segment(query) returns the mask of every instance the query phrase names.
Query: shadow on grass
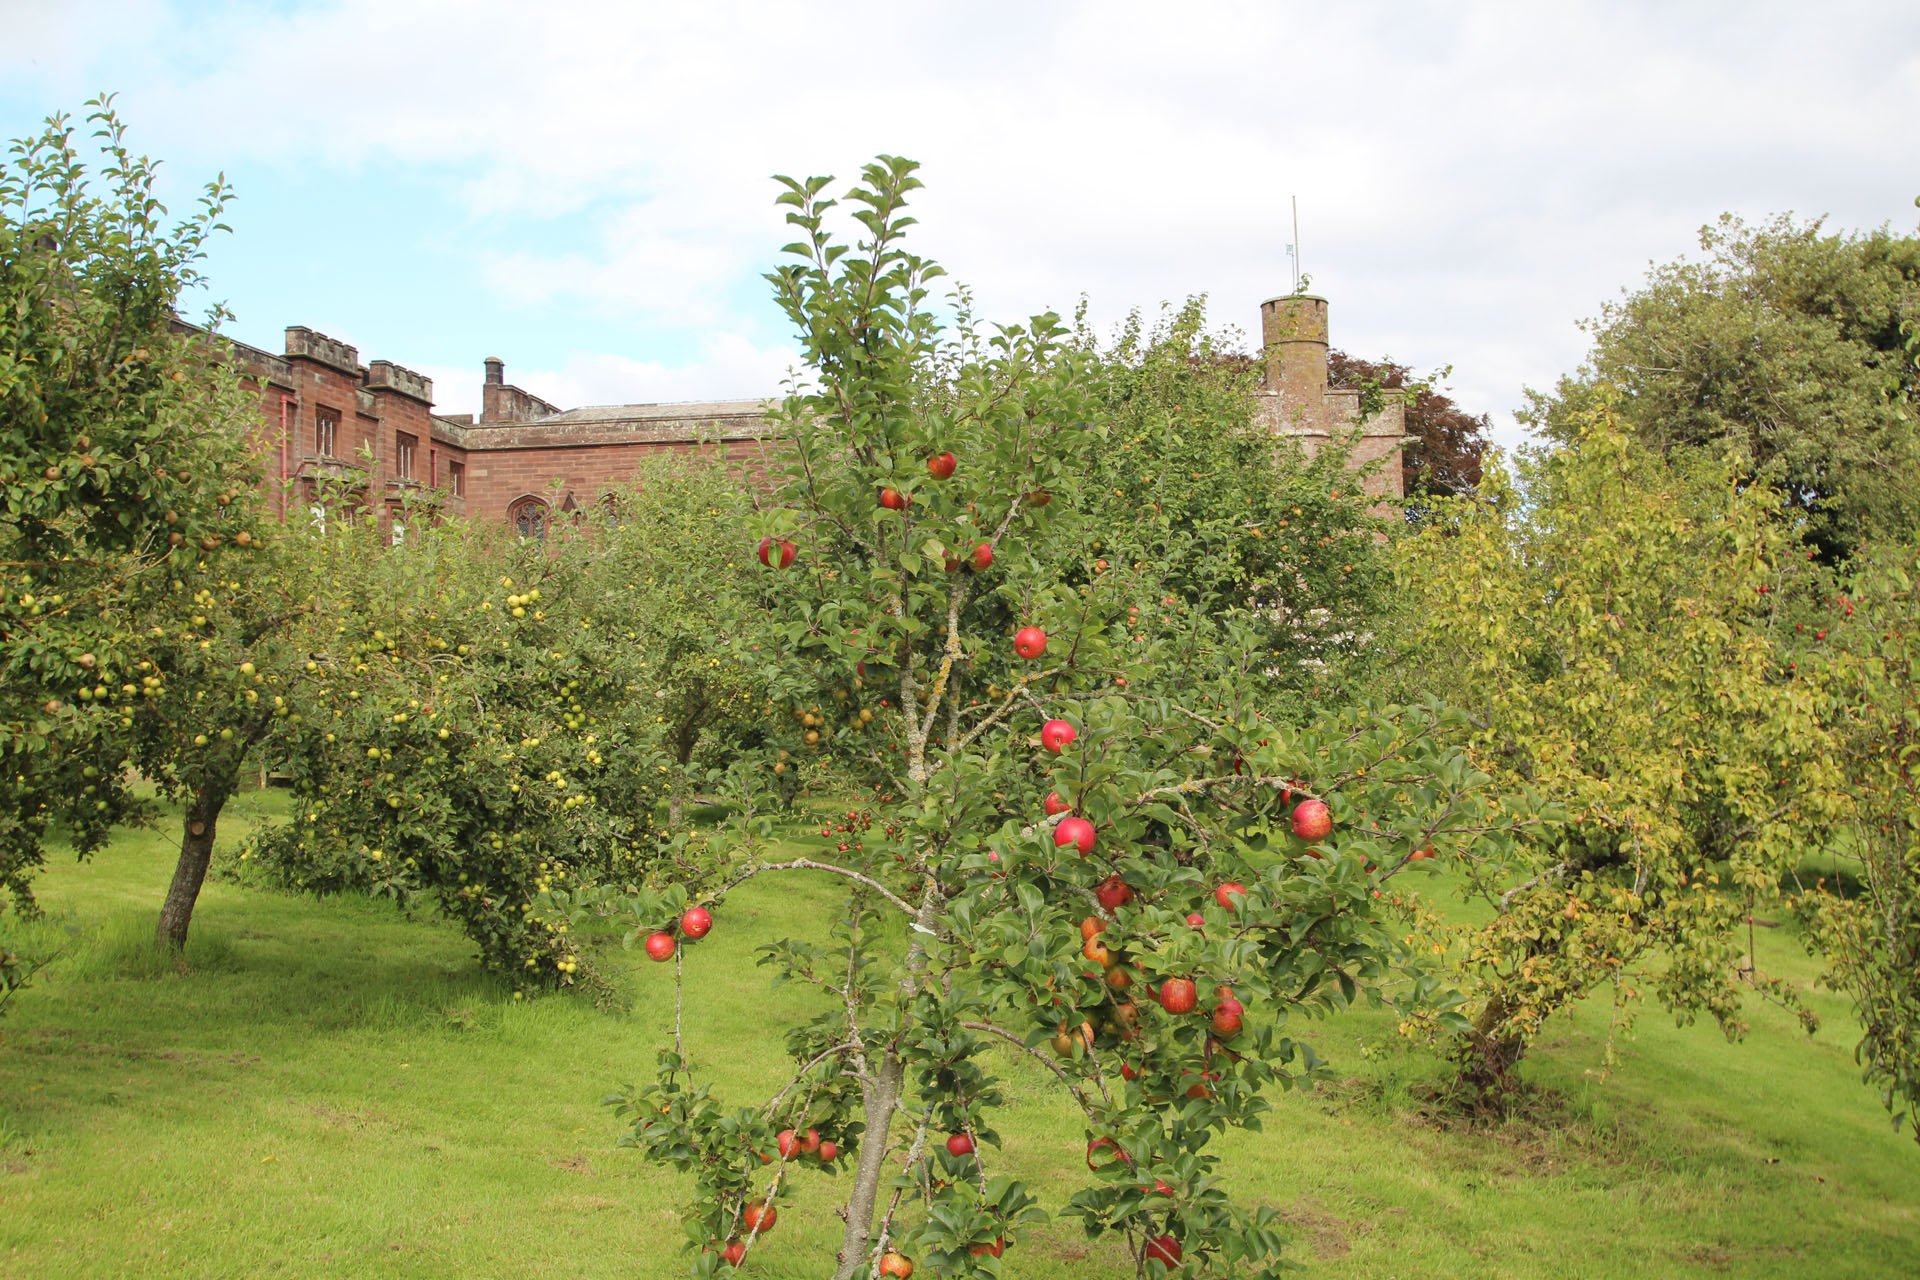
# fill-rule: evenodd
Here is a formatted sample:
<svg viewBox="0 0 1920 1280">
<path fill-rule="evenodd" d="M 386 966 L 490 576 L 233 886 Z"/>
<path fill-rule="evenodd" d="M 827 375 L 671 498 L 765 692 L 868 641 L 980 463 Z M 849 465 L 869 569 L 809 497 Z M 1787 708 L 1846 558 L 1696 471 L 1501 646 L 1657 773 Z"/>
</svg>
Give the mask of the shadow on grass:
<svg viewBox="0 0 1920 1280">
<path fill-rule="evenodd" d="M 39 974 L 39 985 L 91 991 L 90 1004 L 125 1006 L 132 1028 L 168 1034 L 207 1005 L 218 1004 L 217 1024 L 230 1025 L 238 1014 L 255 1030 L 295 1028 L 324 1032 L 357 1029 L 380 1030 L 447 1024 L 449 1009 L 469 1011 L 451 1021 L 472 1027 L 475 1010 L 498 1005 L 511 998 L 511 984 L 482 970 L 457 934 L 386 913 L 384 920 L 370 903 L 339 903 L 332 914 L 345 917 L 316 930 L 313 919 L 285 921 L 285 929 L 263 928 L 257 913 L 239 932 L 208 923 L 196 924 L 182 953 L 158 945 L 152 915 L 119 911 L 77 935 L 67 951 Z M 343 928 L 357 937 L 357 946 L 340 946 Z M 287 905 L 311 913 L 317 904 L 288 900 Z M 119 995 L 115 988 L 139 988 Z"/>
</svg>

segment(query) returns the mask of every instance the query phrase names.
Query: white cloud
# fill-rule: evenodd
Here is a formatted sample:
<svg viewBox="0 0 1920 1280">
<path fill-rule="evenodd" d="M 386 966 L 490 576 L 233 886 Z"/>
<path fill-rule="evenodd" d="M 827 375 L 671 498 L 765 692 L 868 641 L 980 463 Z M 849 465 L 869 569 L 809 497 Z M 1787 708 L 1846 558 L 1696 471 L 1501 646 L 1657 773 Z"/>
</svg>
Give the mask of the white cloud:
<svg viewBox="0 0 1920 1280">
<path fill-rule="evenodd" d="M 1217 319 L 1252 329 L 1258 300 L 1288 288 L 1289 196 L 1300 197 L 1305 266 L 1332 301 L 1336 344 L 1424 367 L 1452 361 L 1460 400 L 1503 421 L 1526 383 L 1546 386 L 1585 350 L 1575 322 L 1659 260 L 1687 251 L 1695 228 L 1723 211 L 1833 213 L 1840 226 L 1911 220 L 1912 176 L 1894 161 L 1902 124 L 1920 113 L 1920 12 L 1874 3 L 1285 4 L 1106 0 L 1049 6 L 984 0 L 965 9 L 880 3 L 531 6 L 506 0 L 346 0 L 284 14 L 176 7 L 181 34 L 169 38 L 138 5 L 93 22 L 23 3 L 26 54 L 0 54 L 54 84 L 121 67 L 143 142 L 185 165 L 323 166 L 343 182 L 378 182 L 397 165 L 447 177 L 470 218 L 521 244 L 471 265 L 530 327 L 556 308 L 589 313 L 609 328 L 671 326 L 692 336 L 697 354 L 679 370 L 583 353 L 552 373 L 582 399 L 640 397 L 621 379 L 756 376 L 748 386 L 682 386 L 692 396 L 760 388 L 768 350 L 736 335 L 768 327 L 771 309 L 734 310 L 785 237 L 766 174 L 851 171 L 879 150 L 925 160 L 916 242 L 973 287 L 984 314 L 1007 317 L 1091 295 L 1103 323 L 1129 306 L 1209 292 Z"/>
</svg>

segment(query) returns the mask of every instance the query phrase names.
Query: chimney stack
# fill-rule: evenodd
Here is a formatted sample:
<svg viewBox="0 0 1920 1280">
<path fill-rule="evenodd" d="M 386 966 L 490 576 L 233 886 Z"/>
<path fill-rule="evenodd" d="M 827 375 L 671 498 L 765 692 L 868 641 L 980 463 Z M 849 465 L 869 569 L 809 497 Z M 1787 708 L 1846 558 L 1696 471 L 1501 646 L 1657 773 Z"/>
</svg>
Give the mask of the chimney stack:
<svg viewBox="0 0 1920 1280">
<path fill-rule="evenodd" d="M 485 372 L 485 384 L 494 386 L 503 385 L 504 381 L 504 362 L 498 357 L 489 357 L 484 360 Z"/>
<path fill-rule="evenodd" d="M 1265 389 L 1279 394 L 1281 416 L 1301 428 L 1320 429 L 1323 425 L 1328 378 L 1328 300 L 1314 295 L 1295 294 L 1268 299 L 1261 307 Z"/>
</svg>

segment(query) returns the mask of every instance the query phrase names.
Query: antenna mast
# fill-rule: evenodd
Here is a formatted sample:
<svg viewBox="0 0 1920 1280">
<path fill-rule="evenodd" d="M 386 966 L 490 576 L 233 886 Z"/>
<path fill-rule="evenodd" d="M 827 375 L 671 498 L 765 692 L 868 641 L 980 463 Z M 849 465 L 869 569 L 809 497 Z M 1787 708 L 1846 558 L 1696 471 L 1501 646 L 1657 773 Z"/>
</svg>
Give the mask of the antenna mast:
<svg viewBox="0 0 1920 1280">
<path fill-rule="evenodd" d="M 1297 195 L 1290 197 L 1292 208 L 1293 242 L 1290 246 L 1293 272 L 1293 292 L 1298 293 L 1300 289 L 1301 271 L 1300 244 Z"/>
</svg>

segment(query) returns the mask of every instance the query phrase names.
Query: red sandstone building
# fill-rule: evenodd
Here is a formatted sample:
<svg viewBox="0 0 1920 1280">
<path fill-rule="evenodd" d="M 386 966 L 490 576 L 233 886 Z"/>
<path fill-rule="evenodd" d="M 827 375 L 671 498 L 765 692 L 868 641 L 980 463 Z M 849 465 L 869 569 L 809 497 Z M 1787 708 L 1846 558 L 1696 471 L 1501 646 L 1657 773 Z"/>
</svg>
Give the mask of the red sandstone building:
<svg viewBox="0 0 1920 1280">
<path fill-rule="evenodd" d="M 752 461 L 772 446 L 766 400 L 594 406 L 564 410 L 505 381 L 503 361 L 487 358 L 480 416 L 434 414 L 432 381 L 387 359 L 360 365 L 357 349 L 303 327 L 287 328 L 283 356 L 240 345 L 236 351 L 262 394 L 269 470 L 293 504 L 325 517 L 318 501 L 327 480 L 343 484 L 366 505 L 396 512 L 409 492 L 437 493 L 445 510 L 505 522 L 527 536 L 539 536 L 550 517 L 586 506 L 631 475 L 642 458 L 660 450 L 708 449 L 735 460 Z M 1311 450 L 1335 435 L 1359 432 L 1356 461 L 1385 460 L 1369 488 L 1385 497 L 1402 495 L 1403 409 L 1396 402 L 1364 422 L 1359 416 L 1359 392 L 1328 387 L 1328 302 L 1309 295 L 1287 295 L 1262 303 L 1263 385 L 1257 397 L 1256 420 L 1273 434 L 1299 438 Z"/>
</svg>

